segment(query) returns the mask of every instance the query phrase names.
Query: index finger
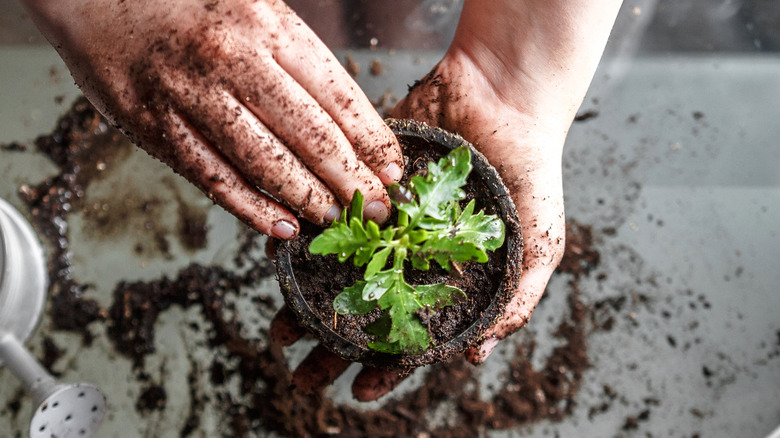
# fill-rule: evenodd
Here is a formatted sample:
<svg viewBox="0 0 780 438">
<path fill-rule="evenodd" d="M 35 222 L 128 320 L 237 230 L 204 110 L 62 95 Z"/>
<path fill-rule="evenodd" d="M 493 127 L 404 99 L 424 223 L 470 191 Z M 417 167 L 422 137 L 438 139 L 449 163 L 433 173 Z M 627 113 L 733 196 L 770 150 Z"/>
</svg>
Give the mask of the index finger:
<svg viewBox="0 0 780 438">
<path fill-rule="evenodd" d="M 402 175 L 403 157 L 399 143 L 367 97 L 329 49 L 299 17 L 290 11 L 291 15 L 285 15 L 281 24 L 287 32 L 281 32 L 272 49 L 278 64 L 316 100 L 340 128 L 353 146 L 358 157 L 371 168 L 385 185 L 399 181 Z"/>
</svg>

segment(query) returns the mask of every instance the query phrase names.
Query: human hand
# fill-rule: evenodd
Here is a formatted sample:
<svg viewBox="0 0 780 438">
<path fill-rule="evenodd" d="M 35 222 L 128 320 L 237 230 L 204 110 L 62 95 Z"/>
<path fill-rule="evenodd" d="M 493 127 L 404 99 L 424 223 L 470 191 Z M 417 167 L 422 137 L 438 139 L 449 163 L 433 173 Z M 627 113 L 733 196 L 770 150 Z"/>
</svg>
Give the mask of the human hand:
<svg viewBox="0 0 780 438">
<path fill-rule="evenodd" d="M 58 0 L 23 0 L 39 28 L 60 53 L 84 94 L 113 123 L 119 126 L 135 143 L 195 184 L 216 202 L 258 231 L 283 239 L 293 238 L 300 228 L 293 212 L 318 225 L 337 218 L 342 205 L 347 205 L 356 189 L 365 195 L 366 216 L 381 222 L 389 215 L 390 202 L 382 184 L 394 183 L 402 174 L 402 157 L 397 141 L 358 86 L 314 33 L 281 1 L 224 0 L 220 2 L 193 2 L 185 0 Z"/>
<path fill-rule="evenodd" d="M 500 340 L 526 324 L 545 290 L 548 281 L 563 255 L 565 232 L 562 186 L 561 155 L 567 132 L 591 80 L 619 6 L 620 0 L 551 0 L 503 0 L 487 9 L 475 0 L 467 0 L 453 45 L 438 65 L 412 89 L 393 111 L 393 117 L 417 119 L 459 134 L 474 144 L 498 170 L 511 193 L 521 221 L 524 243 L 523 273 L 515 296 L 503 316 L 466 355 L 472 363 L 482 363 Z M 318 345 L 292 374 L 296 387 L 310 391 L 321 390 L 342 373 L 349 364 Z M 374 400 L 389 391 L 406 376 L 398 372 L 364 368 L 353 383 L 352 392 L 358 400 Z M 289 310 L 284 308 L 272 322 L 271 343 L 288 346 L 303 335 Z"/>
</svg>

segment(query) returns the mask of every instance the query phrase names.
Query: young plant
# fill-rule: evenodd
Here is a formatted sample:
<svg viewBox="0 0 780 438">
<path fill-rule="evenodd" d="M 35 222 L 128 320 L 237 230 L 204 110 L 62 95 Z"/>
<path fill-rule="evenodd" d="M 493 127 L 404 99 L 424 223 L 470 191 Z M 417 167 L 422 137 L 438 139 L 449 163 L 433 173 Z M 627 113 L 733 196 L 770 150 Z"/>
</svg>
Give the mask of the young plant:
<svg viewBox="0 0 780 438">
<path fill-rule="evenodd" d="M 423 351 L 431 345 L 430 335 L 417 316 L 417 312 L 423 309 L 440 309 L 458 302 L 466 294 L 459 288 L 442 283 L 425 285 L 410 285 L 404 278 L 404 265 L 408 260 L 415 269 L 428 270 L 433 259 L 445 270 L 459 269 L 459 264 L 471 261 L 483 263 L 489 260 L 486 251 L 492 251 L 500 247 L 504 240 L 504 225 L 500 218 L 480 212 L 474 214 L 475 200 L 471 201 L 462 209 L 459 202 L 466 196 L 462 189 L 472 168 L 470 151 L 465 147 L 455 149 L 436 163 L 428 163 L 427 174 L 412 177 L 407 192 L 398 185 L 390 186 L 391 193 L 410 193 L 409 200 L 392 201 L 398 212 L 397 223 L 381 229 L 375 222 L 362 218 L 363 196 L 356 190 L 349 209 L 342 212 L 341 217 L 310 243 L 309 251 L 314 254 L 337 254 L 340 263 L 352 256 L 355 266 L 365 266 L 364 280 L 346 288 L 334 299 L 333 308 L 340 314 L 363 315 L 379 307 L 382 314 L 376 321 L 364 327 L 365 332 L 375 336 L 375 341 L 368 344 L 371 349 L 393 353 L 415 353 Z"/>
</svg>

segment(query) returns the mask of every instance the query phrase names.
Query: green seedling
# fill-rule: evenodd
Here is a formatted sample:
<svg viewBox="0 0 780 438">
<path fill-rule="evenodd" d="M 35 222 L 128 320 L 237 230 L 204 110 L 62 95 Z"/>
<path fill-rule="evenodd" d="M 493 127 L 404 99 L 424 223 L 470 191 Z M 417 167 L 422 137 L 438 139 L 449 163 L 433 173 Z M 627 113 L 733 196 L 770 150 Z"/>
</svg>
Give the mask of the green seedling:
<svg viewBox="0 0 780 438">
<path fill-rule="evenodd" d="M 432 345 L 431 337 L 417 314 L 422 310 L 435 311 L 456 303 L 466 296 L 459 288 L 442 283 L 426 285 L 410 285 L 404 278 L 404 265 L 408 260 L 415 269 L 428 270 L 432 259 L 447 271 L 460 269 L 460 264 L 473 261 L 483 263 L 488 261 L 487 251 L 492 251 L 500 247 L 504 240 L 504 223 L 496 215 L 487 215 L 482 212 L 474 213 L 475 201 L 471 200 L 463 209 L 459 203 L 466 196 L 463 187 L 472 168 L 470 151 L 465 147 L 458 147 L 435 163 L 428 163 L 426 174 L 412 177 L 407 192 L 398 185 L 390 186 L 390 192 L 405 192 L 409 194 L 402 201 L 392 200 L 398 212 L 397 223 L 381 229 L 375 222 L 363 218 L 363 196 L 356 190 L 350 206 L 334 223 L 311 242 L 309 249 L 312 254 L 336 254 L 342 263 L 353 257 L 354 266 L 365 267 L 364 279 L 344 289 L 334 300 L 334 310 L 340 314 L 363 315 L 377 308 L 381 309 L 381 315 L 376 321 L 364 327 L 365 332 L 374 336 L 374 341 L 368 344 L 371 349 L 390 353 L 420 353 Z"/>
</svg>

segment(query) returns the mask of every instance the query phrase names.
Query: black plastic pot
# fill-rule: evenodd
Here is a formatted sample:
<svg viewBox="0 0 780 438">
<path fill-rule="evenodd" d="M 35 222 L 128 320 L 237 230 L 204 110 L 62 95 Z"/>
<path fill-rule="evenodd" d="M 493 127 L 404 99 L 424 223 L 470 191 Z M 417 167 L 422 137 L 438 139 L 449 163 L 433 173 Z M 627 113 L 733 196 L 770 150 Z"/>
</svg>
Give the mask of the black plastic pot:
<svg viewBox="0 0 780 438">
<path fill-rule="evenodd" d="M 346 360 L 357 361 L 379 368 L 412 368 L 444 360 L 454 354 L 460 353 L 480 340 L 488 328 L 496 322 L 515 292 L 521 272 L 522 252 L 522 241 L 520 225 L 514 204 L 496 169 L 491 166 L 483 155 L 474 149 L 472 145 L 459 136 L 414 120 L 390 120 L 386 121 L 403 146 L 414 143 L 436 144 L 444 146 L 447 150 L 466 145 L 471 150 L 473 169 L 472 173 L 480 176 L 493 196 L 493 201 L 497 206 L 497 212 L 506 224 L 504 274 L 499 286 L 493 290 L 490 303 L 466 330 L 457 336 L 420 354 L 401 355 L 378 352 L 356 344 L 343 337 L 322 321 L 315 313 L 305 299 L 296 281 L 296 273 L 290 257 L 290 242 L 278 242 L 276 246 L 277 258 L 277 274 L 286 303 L 295 315 L 298 323 L 317 337 L 324 346 Z"/>
</svg>

